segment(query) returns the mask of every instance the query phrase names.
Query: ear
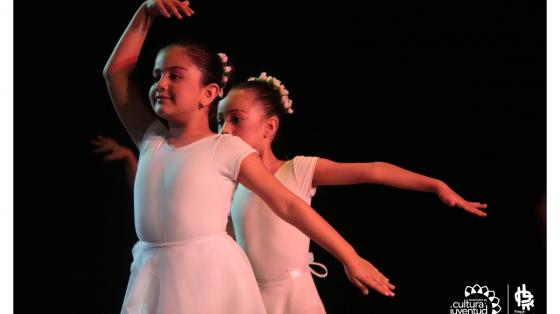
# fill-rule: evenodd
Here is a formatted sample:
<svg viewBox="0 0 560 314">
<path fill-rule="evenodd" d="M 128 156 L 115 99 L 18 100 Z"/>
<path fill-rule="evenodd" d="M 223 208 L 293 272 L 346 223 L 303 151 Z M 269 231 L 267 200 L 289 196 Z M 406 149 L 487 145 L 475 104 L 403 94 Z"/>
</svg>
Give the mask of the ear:
<svg viewBox="0 0 560 314">
<path fill-rule="evenodd" d="M 213 102 L 218 95 L 220 90 L 220 88 L 217 83 L 212 83 L 204 87 L 201 97 L 200 102 L 204 107 L 206 107 Z"/>
<path fill-rule="evenodd" d="M 278 116 L 275 115 L 267 119 L 265 129 L 265 133 L 266 135 L 271 137 L 274 138 L 278 129 L 279 125 L 279 120 Z"/>
</svg>

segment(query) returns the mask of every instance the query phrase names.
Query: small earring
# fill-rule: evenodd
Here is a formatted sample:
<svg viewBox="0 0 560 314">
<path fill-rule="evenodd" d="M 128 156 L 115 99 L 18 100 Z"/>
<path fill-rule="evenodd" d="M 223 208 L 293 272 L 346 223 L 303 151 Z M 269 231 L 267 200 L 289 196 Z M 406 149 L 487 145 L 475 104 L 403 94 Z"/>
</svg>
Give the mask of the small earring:
<svg viewBox="0 0 560 314">
<path fill-rule="evenodd" d="M 198 107 L 200 111 L 201 110 L 204 109 L 204 105 L 200 103 L 199 103 Z"/>
</svg>

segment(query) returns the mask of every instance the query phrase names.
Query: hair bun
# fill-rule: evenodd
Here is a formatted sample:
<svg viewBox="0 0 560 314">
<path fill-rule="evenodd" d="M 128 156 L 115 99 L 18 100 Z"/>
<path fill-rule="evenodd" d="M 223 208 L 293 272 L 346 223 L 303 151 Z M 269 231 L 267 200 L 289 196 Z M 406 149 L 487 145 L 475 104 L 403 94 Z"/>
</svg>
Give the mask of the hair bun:
<svg viewBox="0 0 560 314">
<path fill-rule="evenodd" d="M 280 94 L 281 98 L 281 102 L 283 106 L 285 112 L 289 114 L 293 114 L 292 101 L 289 97 L 289 92 L 282 83 L 281 81 L 274 77 L 269 75 L 265 72 L 261 72 L 260 77 L 250 77 L 247 81 L 260 81 L 265 82 L 269 84 Z M 227 55 L 226 58 L 227 61 Z"/>
</svg>

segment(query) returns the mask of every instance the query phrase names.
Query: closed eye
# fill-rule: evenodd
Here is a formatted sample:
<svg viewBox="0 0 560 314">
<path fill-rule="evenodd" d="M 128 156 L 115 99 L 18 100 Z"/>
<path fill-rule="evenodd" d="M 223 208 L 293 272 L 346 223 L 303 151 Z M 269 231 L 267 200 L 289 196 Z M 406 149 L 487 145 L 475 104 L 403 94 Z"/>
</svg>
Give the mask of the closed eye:
<svg viewBox="0 0 560 314">
<path fill-rule="evenodd" d="M 183 76 L 177 73 L 172 73 L 174 72 L 170 73 L 169 78 L 172 80 L 177 80 L 183 77 Z"/>
</svg>

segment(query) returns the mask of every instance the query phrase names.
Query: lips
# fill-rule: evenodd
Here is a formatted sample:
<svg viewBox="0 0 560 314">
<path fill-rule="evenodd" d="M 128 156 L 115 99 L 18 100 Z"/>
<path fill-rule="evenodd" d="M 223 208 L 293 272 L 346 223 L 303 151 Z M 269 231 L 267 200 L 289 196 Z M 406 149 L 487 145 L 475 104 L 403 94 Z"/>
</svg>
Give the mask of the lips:
<svg viewBox="0 0 560 314">
<path fill-rule="evenodd" d="M 172 98 L 170 96 L 162 95 L 157 95 L 156 94 L 155 99 L 156 102 L 161 101 L 168 100 Z"/>
</svg>

